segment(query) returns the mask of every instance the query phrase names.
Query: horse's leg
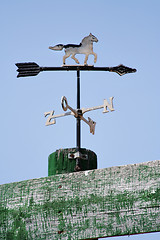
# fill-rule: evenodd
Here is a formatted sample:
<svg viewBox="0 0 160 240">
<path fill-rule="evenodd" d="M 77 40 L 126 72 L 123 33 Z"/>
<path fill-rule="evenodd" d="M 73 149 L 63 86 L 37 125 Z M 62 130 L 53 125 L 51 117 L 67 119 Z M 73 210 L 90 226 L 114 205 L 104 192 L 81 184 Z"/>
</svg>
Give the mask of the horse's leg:
<svg viewBox="0 0 160 240">
<path fill-rule="evenodd" d="M 94 55 L 94 63 L 96 63 L 97 59 L 97 54 L 93 52 L 92 51 L 92 55 Z"/>
<path fill-rule="evenodd" d="M 67 58 L 72 54 L 70 53 L 66 53 L 63 57 L 63 63 L 65 66 L 65 62 L 66 58 Z"/>
<path fill-rule="evenodd" d="M 84 62 L 84 65 L 87 65 L 87 62 L 89 54 L 86 54 Z"/>
<path fill-rule="evenodd" d="M 77 58 L 75 58 L 75 55 L 77 54 L 72 54 L 71 58 L 74 60 L 75 60 L 76 63 L 79 64 L 79 62 Z"/>
</svg>

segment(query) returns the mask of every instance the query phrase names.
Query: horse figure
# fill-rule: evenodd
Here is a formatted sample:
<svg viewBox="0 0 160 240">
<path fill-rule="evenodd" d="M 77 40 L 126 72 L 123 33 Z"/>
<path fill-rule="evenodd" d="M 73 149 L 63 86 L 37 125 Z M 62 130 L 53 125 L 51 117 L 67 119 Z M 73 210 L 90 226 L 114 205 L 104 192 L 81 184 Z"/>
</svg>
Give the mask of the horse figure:
<svg viewBox="0 0 160 240">
<path fill-rule="evenodd" d="M 53 47 L 51 46 L 50 45 L 49 49 L 54 50 L 62 50 L 64 47 L 65 51 L 65 55 L 63 57 L 63 63 L 65 66 L 65 61 L 71 54 L 71 58 L 74 59 L 77 64 L 79 64 L 79 62 L 77 58 L 74 56 L 77 54 L 85 54 L 84 66 L 85 65 L 87 65 L 88 56 L 91 54 L 92 55 L 94 55 L 94 63 L 96 63 L 97 59 L 97 54 L 93 52 L 93 42 L 98 42 L 98 40 L 95 36 L 90 33 L 89 36 L 84 37 L 79 45 L 73 44 L 66 44 L 68 45 L 59 44 Z"/>
</svg>

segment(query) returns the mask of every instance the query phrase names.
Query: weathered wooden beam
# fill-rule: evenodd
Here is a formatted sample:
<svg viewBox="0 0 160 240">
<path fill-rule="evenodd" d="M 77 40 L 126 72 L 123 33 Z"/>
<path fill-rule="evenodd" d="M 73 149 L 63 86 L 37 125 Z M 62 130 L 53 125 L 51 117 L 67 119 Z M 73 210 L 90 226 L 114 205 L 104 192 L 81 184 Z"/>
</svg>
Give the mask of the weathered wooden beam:
<svg viewBox="0 0 160 240">
<path fill-rule="evenodd" d="M 75 173 L 61 174 L 44 178 L 30 180 L 2 185 L 0 187 L 0 239 L 67 239 L 90 239 L 111 236 L 118 236 L 160 231 L 160 160 L 145 163 L 129 165 L 104 169 L 92 170 Z"/>
</svg>

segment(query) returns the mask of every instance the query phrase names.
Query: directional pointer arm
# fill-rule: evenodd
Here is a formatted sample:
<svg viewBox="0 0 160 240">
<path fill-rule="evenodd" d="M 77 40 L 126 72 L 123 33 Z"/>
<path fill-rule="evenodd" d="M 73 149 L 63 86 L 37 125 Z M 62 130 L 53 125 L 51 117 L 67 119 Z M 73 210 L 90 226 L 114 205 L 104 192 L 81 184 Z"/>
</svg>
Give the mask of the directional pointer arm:
<svg viewBox="0 0 160 240">
<path fill-rule="evenodd" d="M 82 108 L 82 115 L 87 112 L 90 111 L 99 109 L 104 108 L 103 113 L 105 113 L 110 112 L 107 110 L 107 106 L 111 112 L 112 111 L 114 111 L 113 104 L 113 98 L 115 97 L 110 97 L 110 104 L 105 98 L 104 100 L 104 104 L 102 105 L 89 108 Z"/>
<path fill-rule="evenodd" d="M 84 65 L 80 65 L 56 67 L 40 67 L 37 63 L 33 62 L 29 62 L 27 63 L 16 63 L 18 73 L 17 77 L 21 77 L 34 76 L 38 75 L 40 72 L 45 71 L 79 71 L 77 70 L 86 71 L 105 71 L 114 72 L 120 75 L 121 76 L 128 73 L 133 73 L 137 70 L 129 67 L 127 67 L 121 64 L 117 66 L 113 67 L 97 67 Z"/>
<path fill-rule="evenodd" d="M 95 122 L 90 118 L 88 116 L 88 121 L 82 116 L 80 116 L 81 120 L 82 120 L 89 125 L 90 129 L 90 134 L 91 132 L 94 136 L 95 130 L 96 122 Z"/>
<path fill-rule="evenodd" d="M 49 115 L 49 117 L 48 117 L 45 125 L 48 126 L 56 123 L 55 117 L 56 118 L 62 117 L 70 115 L 75 115 L 71 112 L 64 113 L 62 114 L 54 115 L 54 111 L 49 111 L 51 112 L 45 112 L 44 115 L 45 117 Z"/>
</svg>

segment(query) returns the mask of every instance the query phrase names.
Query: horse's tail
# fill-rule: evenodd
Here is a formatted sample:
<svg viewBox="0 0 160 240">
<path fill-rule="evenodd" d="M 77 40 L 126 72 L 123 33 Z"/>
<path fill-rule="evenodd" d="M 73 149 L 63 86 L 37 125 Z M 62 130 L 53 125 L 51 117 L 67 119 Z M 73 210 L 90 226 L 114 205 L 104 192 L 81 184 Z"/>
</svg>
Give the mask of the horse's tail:
<svg viewBox="0 0 160 240">
<path fill-rule="evenodd" d="M 64 46 L 63 44 L 59 44 L 52 47 L 51 45 L 49 48 L 49 49 L 54 50 L 61 50 L 65 47 Z"/>
</svg>

